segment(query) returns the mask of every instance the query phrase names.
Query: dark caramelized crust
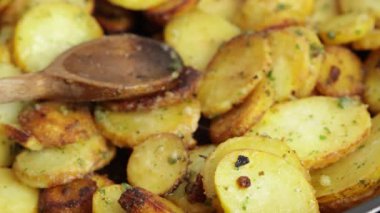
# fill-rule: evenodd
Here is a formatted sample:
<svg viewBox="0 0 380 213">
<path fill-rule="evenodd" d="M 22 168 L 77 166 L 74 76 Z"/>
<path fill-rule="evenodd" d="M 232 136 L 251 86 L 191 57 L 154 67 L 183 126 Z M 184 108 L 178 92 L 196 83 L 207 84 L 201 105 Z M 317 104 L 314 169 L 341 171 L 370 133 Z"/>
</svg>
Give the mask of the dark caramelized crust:
<svg viewBox="0 0 380 213">
<path fill-rule="evenodd" d="M 71 182 L 67 184 L 54 187 L 42 190 L 40 194 L 39 203 L 39 212 L 42 213 L 52 213 L 50 212 L 59 213 L 92 213 L 92 198 L 97 188 L 95 181 L 86 178 L 84 179 L 78 179 Z"/>
<path fill-rule="evenodd" d="M 185 191 L 187 195 L 187 200 L 191 203 L 202 203 L 206 201 L 206 198 L 203 187 L 202 176 L 199 174 L 198 174 L 194 183 L 188 183 L 188 184 L 185 189 Z"/>
</svg>

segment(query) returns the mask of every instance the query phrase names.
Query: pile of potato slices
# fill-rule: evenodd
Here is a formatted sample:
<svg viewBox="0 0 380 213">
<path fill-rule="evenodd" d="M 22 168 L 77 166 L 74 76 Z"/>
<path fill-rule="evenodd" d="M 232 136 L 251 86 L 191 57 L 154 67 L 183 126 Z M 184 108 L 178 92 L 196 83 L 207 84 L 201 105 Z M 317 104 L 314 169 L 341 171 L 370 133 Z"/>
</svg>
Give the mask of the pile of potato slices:
<svg viewBox="0 0 380 213">
<path fill-rule="evenodd" d="M 176 50 L 183 60 L 184 68 L 175 85 L 167 90 L 132 99 L 93 103 L 65 103 L 46 100 L 0 104 L 0 211 L 5 213 L 66 212 L 116 213 L 121 212 L 175 213 L 252 212 L 344 212 L 380 194 L 380 87 L 380 2 L 374 0 L 90 0 L 0 0 L 0 78 L 8 77 L 41 71 L 63 52 L 76 45 L 112 34 L 131 33 L 165 42 Z"/>
</svg>

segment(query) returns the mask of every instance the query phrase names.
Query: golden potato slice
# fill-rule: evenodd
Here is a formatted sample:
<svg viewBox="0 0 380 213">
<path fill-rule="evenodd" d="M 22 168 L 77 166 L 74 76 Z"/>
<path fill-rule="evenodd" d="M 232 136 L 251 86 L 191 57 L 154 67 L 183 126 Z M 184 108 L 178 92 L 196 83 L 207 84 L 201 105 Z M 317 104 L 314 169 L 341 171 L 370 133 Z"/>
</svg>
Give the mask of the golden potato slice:
<svg viewBox="0 0 380 213">
<path fill-rule="evenodd" d="M 128 181 L 131 185 L 141 187 L 150 191 L 156 194 L 164 194 L 171 191 L 173 189 L 181 182 L 186 173 L 188 161 L 188 154 L 180 138 L 172 134 L 160 134 L 148 138 L 142 143 L 135 147 L 128 161 L 127 168 L 127 173 Z"/>
<path fill-rule="evenodd" d="M 292 24 L 300 23 L 304 23 L 307 17 L 312 13 L 314 5 L 314 0 L 245 0 L 239 10 L 236 16 L 236 23 L 242 28 L 246 30 L 262 30 L 268 28 Z"/>
<path fill-rule="evenodd" d="M 365 67 L 366 73 L 364 82 L 365 88 L 364 95 L 364 99 L 365 101 L 369 106 L 370 111 L 376 113 L 380 112 L 380 62 L 380 51 L 373 51 L 368 58 L 365 63 Z"/>
<path fill-rule="evenodd" d="M 320 94 L 328 96 L 349 96 L 360 95 L 363 90 L 363 78 L 362 65 L 360 60 L 358 56 L 357 56 L 347 48 L 338 46 L 329 46 L 325 48 L 325 55 L 320 72 L 316 89 L 317 89 Z"/>
<path fill-rule="evenodd" d="M 195 183 L 197 178 L 198 174 L 200 174 L 203 169 L 205 163 L 207 158 L 215 151 L 216 147 L 215 145 L 203 145 L 205 146 L 200 146 L 193 149 L 189 151 L 189 163 L 188 168 L 186 181 L 190 182 L 191 183 Z"/>
<path fill-rule="evenodd" d="M 371 31 L 370 31 L 366 36 L 361 39 L 354 42 L 353 43 L 352 45 L 353 49 L 358 50 L 375 50 L 380 48 L 380 31 L 379 29 L 375 29 Z"/>
<path fill-rule="evenodd" d="M 346 97 L 341 98 L 321 97 L 312 97 L 280 104 L 273 106 L 264 116 L 260 122 L 251 129 L 249 135 L 254 135 L 258 134 L 284 140 L 291 149 L 295 150 L 297 154 L 306 168 L 316 169 L 325 167 L 335 162 L 354 150 L 365 142 L 370 130 L 371 123 L 370 116 L 366 109 L 365 105 L 354 99 Z"/>
<path fill-rule="evenodd" d="M 93 197 L 92 204 L 92 212 L 95 213 L 125 213 L 125 212 L 122 208 L 118 202 L 119 199 L 122 194 L 129 186 L 126 184 L 118 185 L 120 184 L 116 184 L 112 185 L 99 188 L 96 192 Z"/>
<path fill-rule="evenodd" d="M 243 2 L 242 0 L 199 0 L 198 7 L 200 9 L 205 12 L 219 16 L 225 18 L 226 20 L 233 21 L 235 16 Z"/>
<path fill-rule="evenodd" d="M 280 157 L 264 152 L 248 150 L 234 151 L 224 157 L 218 164 L 215 173 L 215 186 L 218 197 L 225 212 L 274 212 L 278 211 L 285 212 L 319 212 L 318 205 L 314 195 L 314 190 L 299 169 L 294 167 Z"/>
<path fill-rule="evenodd" d="M 195 9 L 173 18 L 166 26 L 164 30 L 164 34 L 165 42 L 173 47 L 180 55 L 183 59 L 186 65 L 193 67 L 201 71 L 205 69 L 207 65 L 217 51 L 220 45 L 240 33 L 239 28 L 220 17 L 206 13 L 196 9 Z"/>
<path fill-rule="evenodd" d="M 91 13 L 94 7 L 94 0 L 28 0 L 27 6 L 25 6 L 29 9 L 41 4 L 50 3 L 56 3 L 63 2 L 72 4 L 85 10 Z"/>
<path fill-rule="evenodd" d="M 98 188 L 101 188 L 107 186 L 113 185 L 115 183 L 112 180 L 108 179 L 107 175 L 103 175 L 95 174 L 88 177 L 92 180 L 95 181 Z"/>
<path fill-rule="evenodd" d="M 380 115 L 377 115 L 372 121 L 371 133 L 367 141 L 354 152 L 334 164 L 320 170 L 313 171 L 311 174 L 312 178 L 312 183 L 316 191 L 316 195 L 321 206 L 338 209 L 346 207 L 353 203 L 355 200 L 362 199 L 371 195 L 372 195 L 380 184 L 380 159 L 378 154 L 380 151 Z"/>
<path fill-rule="evenodd" d="M 88 212 L 92 212 L 92 198 L 97 188 L 96 184 L 93 180 L 86 178 L 82 179 L 78 179 L 64 185 L 61 185 L 46 189 L 42 190 L 40 194 L 39 203 L 39 213 L 47 213 L 51 212 L 58 213 L 64 213 L 69 212 L 73 213 Z"/>
<path fill-rule="evenodd" d="M 4 124 L 0 124 L 1 126 L 1 130 L 3 137 L 11 143 L 10 146 L 11 144 L 16 143 L 30 150 L 36 151 L 41 150 L 45 147 L 41 143 L 33 136 L 32 136 L 21 129 L 16 127 Z"/>
<path fill-rule="evenodd" d="M 10 63 L 11 61 L 10 52 L 9 47 L 5 44 L 0 43 L 0 63 Z"/>
<path fill-rule="evenodd" d="M 83 10 L 73 5 L 66 3 L 46 3 L 34 7 L 27 12 L 17 24 L 15 31 L 13 43 L 14 50 L 13 54 L 16 64 L 24 70 L 28 72 L 33 72 L 40 71 L 46 67 L 60 54 L 71 47 L 86 41 L 101 37 L 103 32 L 95 19 L 89 14 Z"/>
<path fill-rule="evenodd" d="M 313 26 L 318 29 L 319 25 L 324 22 L 325 22 L 338 15 L 339 13 L 338 1 L 334 0 L 315 0 L 314 9 L 314 10 L 310 18 L 310 21 Z"/>
<path fill-rule="evenodd" d="M 102 107 L 97 107 L 95 110 L 95 117 L 97 124 L 104 136 L 111 140 L 111 142 L 120 147 L 133 147 L 139 144 L 151 135 L 168 132 L 169 133 L 173 133 L 185 138 L 184 143 L 189 147 L 194 146 L 193 141 L 191 138 L 192 133 L 196 130 L 200 116 L 200 103 L 196 100 L 189 100 L 171 106 L 163 107 L 151 110 L 142 110 L 123 112 L 115 112 L 103 109 Z"/>
<path fill-rule="evenodd" d="M 234 108 L 228 112 L 214 119 L 211 124 L 210 129 L 210 136 L 213 143 L 221 143 L 230 138 L 244 135 L 254 124 L 258 122 L 266 111 L 271 107 L 275 100 L 275 96 L 274 91 L 272 87 L 267 81 L 268 80 L 263 80 L 251 93 L 244 101 L 243 103 Z"/>
<path fill-rule="evenodd" d="M 39 194 L 38 190 L 25 185 L 19 182 L 11 169 L 5 168 L 0 168 L 0 204 L 2 212 L 11 213 L 38 213 L 38 204 Z"/>
<path fill-rule="evenodd" d="M 67 144 L 74 143 L 78 141 L 89 139 L 92 136 L 97 132 L 92 116 L 88 109 L 85 105 L 69 104 L 54 102 L 46 102 L 44 103 L 38 103 L 24 109 L 20 114 L 19 119 L 21 127 L 28 133 L 32 135 L 45 147 L 61 147 Z"/>
<path fill-rule="evenodd" d="M 216 197 L 214 177 L 215 177 L 215 171 L 221 159 L 228 154 L 234 151 L 244 149 L 251 149 L 270 153 L 274 155 L 282 158 L 291 165 L 301 171 L 306 179 L 309 179 L 308 171 L 306 171 L 297 156 L 284 142 L 266 137 L 255 136 L 243 137 L 238 137 L 230 139 L 223 143 L 218 146 L 215 151 L 208 158 L 204 166 L 202 171 L 203 181 L 205 192 L 208 197 L 212 199 Z"/>
<path fill-rule="evenodd" d="M 127 0 L 109 0 L 111 3 L 124 8 L 126 9 L 135 10 L 144 10 L 155 7 L 168 1 L 170 0 L 167 0 Z"/>
<path fill-rule="evenodd" d="M 364 0 L 360 1 L 354 0 L 338 0 L 339 5 L 341 10 L 345 13 L 356 12 L 360 12 L 369 13 L 374 16 L 375 16 L 377 21 L 375 22 L 379 23 L 380 19 L 380 6 L 378 1 L 376 0 Z"/>
<path fill-rule="evenodd" d="M 169 201 L 154 194 L 142 188 L 136 187 L 132 188 L 128 188 L 120 197 L 119 202 L 122 207 L 125 211 L 123 212 L 134 213 L 138 213 L 142 212 L 147 213 L 183 213 L 183 211 Z"/>
<path fill-rule="evenodd" d="M 320 24 L 318 29 L 321 37 L 324 43 L 332 45 L 335 44 L 345 44 L 359 40 L 363 38 L 370 32 L 374 29 L 375 25 L 375 19 L 371 16 L 365 13 L 348 13 L 350 14 L 345 14 L 334 17 Z"/>
<path fill-rule="evenodd" d="M 269 71 L 271 62 L 269 43 L 267 39 L 262 34 L 253 34 L 249 33 L 238 36 L 234 38 L 222 46 L 209 65 L 203 79 L 202 80 L 197 94 L 201 104 L 204 115 L 211 118 L 224 113 L 232 109 L 233 105 L 241 103 L 253 90 Z"/>
<path fill-rule="evenodd" d="M 30 186 L 41 188 L 47 188 L 67 183 L 75 179 L 80 178 L 87 174 L 108 164 L 115 154 L 115 148 L 108 146 L 102 137 L 96 135 L 89 139 L 66 145 L 60 148 L 49 148 L 38 151 L 22 151 L 16 158 L 13 169 L 17 177 L 24 183 Z"/>
</svg>

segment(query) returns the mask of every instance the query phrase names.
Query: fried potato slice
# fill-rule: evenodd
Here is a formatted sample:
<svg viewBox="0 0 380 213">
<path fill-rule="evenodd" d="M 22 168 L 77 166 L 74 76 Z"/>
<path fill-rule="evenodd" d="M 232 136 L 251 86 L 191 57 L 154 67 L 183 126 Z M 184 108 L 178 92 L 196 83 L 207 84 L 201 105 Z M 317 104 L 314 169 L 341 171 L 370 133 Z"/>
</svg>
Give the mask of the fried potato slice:
<svg viewBox="0 0 380 213">
<path fill-rule="evenodd" d="M 237 24 L 243 29 L 248 30 L 261 30 L 273 27 L 282 26 L 291 24 L 304 23 L 307 17 L 312 13 L 314 6 L 314 0 L 244 0 L 237 14 L 235 19 Z"/>
<path fill-rule="evenodd" d="M 109 0 L 111 3 L 129 10 L 144 10 L 155 7 L 161 4 L 163 4 L 170 0 L 142 0 L 144 1 L 138 0 Z"/>
<path fill-rule="evenodd" d="M 272 105 L 275 101 L 275 96 L 274 91 L 272 87 L 267 81 L 268 80 L 263 80 L 251 93 L 244 101 L 243 103 L 234 108 L 228 112 L 214 119 L 211 124 L 210 129 L 210 136 L 212 141 L 217 144 L 221 143 L 230 138 L 241 136 L 245 134 L 251 127 L 259 121 L 264 114 Z"/>
<path fill-rule="evenodd" d="M 316 191 L 316 195 L 321 206 L 326 208 L 338 210 L 342 208 L 346 208 L 356 201 L 372 195 L 380 184 L 380 161 L 378 153 L 380 152 L 380 114 L 372 120 L 372 126 L 371 133 L 367 141 L 354 152 L 334 164 L 322 169 L 311 172 L 312 180 L 312 184 Z"/>
<path fill-rule="evenodd" d="M 24 109 L 19 116 L 19 121 L 23 130 L 32 135 L 45 147 L 61 147 L 67 144 L 75 143 L 75 142 L 88 139 L 98 132 L 97 130 L 88 107 L 84 105 L 59 103 L 57 102 L 46 102 L 35 104 Z"/>
<path fill-rule="evenodd" d="M 13 0 L 0 0 L 0 11 L 3 11 L 12 1 Z"/>
<path fill-rule="evenodd" d="M 23 151 L 17 155 L 16 159 L 13 165 L 13 169 L 17 177 L 24 183 L 30 186 L 41 188 L 47 188 L 67 183 L 75 179 L 84 177 L 87 174 L 95 170 L 100 168 L 109 163 L 115 154 L 115 149 L 107 144 L 103 138 L 97 135 L 95 135 L 89 139 L 66 145 L 60 148 L 49 148 L 38 151 Z"/>
<path fill-rule="evenodd" d="M 375 29 L 371 31 L 366 35 L 366 36 L 361 39 L 354 42 L 353 43 L 352 45 L 353 49 L 358 50 L 375 50 L 380 48 L 380 29 Z"/>
<path fill-rule="evenodd" d="M 194 145 L 190 135 L 196 130 L 200 114 L 200 103 L 196 100 L 189 100 L 170 106 L 157 108 L 152 110 L 142 110 L 122 112 L 117 112 L 106 110 L 98 106 L 95 110 L 95 118 L 98 126 L 104 136 L 111 140 L 111 142 L 120 147 L 133 147 L 139 144 L 151 135 L 168 132 L 169 133 L 173 133 L 186 139 L 184 141 L 187 147 L 190 147 Z"/>
<path fill-rule="evenodd" d="M 7 168 L 0 168 L 0 204 L 2 212 L 11 213 L 38 213 L 38 204 L 39 194 L 38 190 L 25 185 L 20 182 L 16 177 L 11 169 Z"/>
<path fill-rule="evenodd" d="M 225 18 L 226 20 L 233 21 L 235 16 L 243 2 L 242 0 L 199 0 L 198 7 L 200 9 L 205 12 L 219 16 Z"/>
<path fill-rule="evenodd" d="M 7 44 L 4 44 L 0 43 L 0 63 L 11 63 L 11 57 L 10 50 Z"/>
<path fill-rule="evenodd" d="M 197 9 L 194 9 L 173 18 L 166 26 L 164 30 L 164 34 L 165 42 L 173 47 L 180 55 L 183 59 L 186 65 L 196 68 L 197 70 L 204 71 L 207 65 L 217 51 L 220 45 L 240 33 L 239 28 L 229 22 L 218 16 L 209 14 Z"/>
<path fill-rule="evenodd" d="M 310 177 L 308 173 L 304 168 L 296 154 L 282 141 L 266 137 L 256 136 L 245 136 L 243 137 L 238 137 L 230 139 L 223 143 L 217 146 L 216 150 L 209 156 L 203 168 L 202 173 L 204 187 L 206 195 L 210 198 L 216 198 L 215 184 L 214 180 L 216 168 L 223 157 L 232 152 L 237 150 L 246 149 L 251 149 L 270 153 L 283 159 L 291 165 L 296 168 L 303 173 L 305 178 L 309 179 Z"/>
<path fill-rule="evenodd" d="M 370 32 L 374 29 L 375 25 L 375 19 L 371 15 L 364 13 L 349 13 L 334 17 L 320 24 L 318 30 L 319 30 L 319 34 L 324 42 L 324 43 L 332 45 L 345 44 L 359 40 L 363 38 Z"/>
<path fill-rule="evenodd" d="M 25 13 L 16 26 L 13 42 L 13 56 L 17 65 L 25 71 L 30 72 L 40 71 L 45 68 L 60 54 L 71 47 L 81 43 L 87 41 L 101 37 L 103 33 L 99 25 L 93 17 L 85 11 L 69 3 L 46 3 L 34 7 Z"/>
<path fill-rule="evenodd" d="M 164 194 L 173 190 L 182 181 L 185 174 L 186 174 L 188 162 L 188 154 L 181 140 L 178 136 L 171 134 L 158 134 L 147 139 L 142 143 L 135 147 L 128 161 L 127 168 L 127 174 L 128 182 L 133 186 L 141 187 L 150 191 L 156 194 Z"/>
<path fill-rule="evenodd" d="M 215 186 L 218 197 L 225 212 L 275 212 L 280 210 L 283 212 L 319 212 L 318 204 L 315 198 L 313 189 L 300 170 L 291 165 L 280 157 L 264 152 L 246 149 L 232 152 L 224 157 L 217 165 L 215 173 Z"/>
<path fill-rule="evenodd" d="M 136 187 L 128 188 L 121 196 L 119 200 L 120 204 L 126 212 L 131 213 L 137 213 L 141 212 L 148 213 L 183 213 L 183 211 L 169 201 L 142 188 Z"/>
<path fill-rule="evenodd" d="M 4 124 L 0 124 L 0 167 L 7 167 L 11 165 L 14 159 L 15 155 L 16 145 L 12 139 L 12 138 L 9 137 L 8 130 L 8 126 Z"/>
<path fill-rule="evenodd" d="M 95 213 L 125 213 L 125 212 L 118 202 L 119 199 L 122 194 L 128 187 L 129 186 L 125 184 L 119 185 L 121 184 L 113 184 L 113 185 L 101 187 L 95 193 L 93 197 L 92 204 L 92 212 Z"/>
<path fill-rule="evenodd" d="M 315 0 L 314 6 L 314 10 L 310 18 L 310 22 L 313 26 L 314 27 L 318 29 L 318 28 L 320 24 L 329 20 L 333 18 L 339 14 L 339 8 L 338 1 L 333 0 Z"/>
<path fill-rule="evenodd" d="M 41 4 L 49 3 L 53 3 L 58 2 L 56 3 L 63 2 L 64 2 L 72 4 L 89 12 L 90 13 L 91 13 L 94 7 L 94 0 L 28 0 L 27 6 L 25 7 L 29 8 L 29 9 Z"/>
<path fill-rule="evenodd" d="M 369 56 L 365 63 L 365 69 L 366 71 L 364 83 L 365 87 L 364 96 L 364 100 L 369 106 L 370 111 L 376 113 L 380 112 L 380 58 L 380 51 L 373 51 Z"/>
<path fill-rule="evenodd" d="M 68 212 L 75 213 L 88 212 L 92 212 L 92 198 L 97 188 L 96 183 L 92 180 L 88 178 L 84 178 L 82 179 L 78 179 L 64 185 L 61 185 L 46 189 L 43 189 L 40 194 L 39 203 L 39 212 L 44 213 L 54 212 L 57 213 L 64 213 Z"/>
<path fill-rule="evenodd" d="M 94 174 L 88 177 L 90 178 L 90 179 L 94 181 L 95 181 L 97 187 L 100 188 L 107 186 L 113 185 L 115 183 L 106 176 L 108 175 L 104 175 Z"/>
<path fill-rule="evenodd" d="M 305 167 L 309 169 L 316 169 L 325 167 L 337 161 L 363 144 L 368 136 L 371 124 L 370 116 L 365 105 L 354 99 L 348 97 L 338 98 L 324 97 L 312 97 L 284 103 L 273 106 L 264 116 L 260 122 L 253 127 L 247 135 L 262 135 L 284 140 L 288 146 L 296 152 Z"/>
<path fill-rule="evenodd" d="M 253 90 L 269 71 L 271 64 L 270 50 L 268 40 L 261 34 L 249 34 L 243 34 L 234 38 L 222 46 L 209 65 L 203 79 L 202 80 L 197 94 L 202 106 L 202 111 L 205 116 L 211 118 L 224 113 L 232 109 L 233 105 L 241 103 Z"/>
<path fill-rule="evenodd" d="M 380 6 L 378 1 L 376 0 L 364 0 L 360 1 L 352 0 L 338 0 L 339 5 L 342 12 L 346 13 L 355 12 L 361 12 L 368 13 L 376 17 L 377 23 L 380 23 Z"/>
<path fill-rule="evenodd" d="M 338 97 L 343 96 L 349 96 L 360 95 L 363 90 L 363 76 L 361 60 L 353 52 L 348 49 L 344 47 L 336 46 L 329 46 L 325 48 L 325 55 L 320 72 L 316 89 L 317 89 L 320 94 L 328 96 L 334 96 Z"/>
<path fill-rule="evenodd" d="M 13 126 L 4 124 L 0 124 L 1 125 L 1 129 L 2 135 L 8 142 L 9 140 L 10 145 L 15 145 L 16 143 L 29 150 L 36 151 L 42 150 L 44 148 L 43 144 L 39 141 L 33 136 L 32 136 L 21 129 Z"/>
</svg>

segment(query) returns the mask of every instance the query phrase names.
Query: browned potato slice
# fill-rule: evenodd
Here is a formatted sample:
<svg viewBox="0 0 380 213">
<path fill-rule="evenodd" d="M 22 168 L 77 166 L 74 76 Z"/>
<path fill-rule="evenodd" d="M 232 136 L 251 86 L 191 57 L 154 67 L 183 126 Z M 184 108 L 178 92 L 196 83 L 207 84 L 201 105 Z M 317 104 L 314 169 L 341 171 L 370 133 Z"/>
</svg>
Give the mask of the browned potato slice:
<svg viewBox="0 0 380 213">
<path fill-rule="evenodd" d="M 204 166 L 202 171 L 203 181 L 205 192 L 208 197 L 212 199 L 216 198 L 215 185 L 214 179 L 215 175 L 215 171 L 217 166 L 222 158 L 228 154 L 234 151 L 244 149 L 251 149 L 270 153 L 274 155 L 282 158 L 291 165 L 298 169 L 304 174 L 305 178 L 309 179 L 309 175 L 294 152 L 282 141 L 265 137 L 255 136 L 243 137 L 238 137 L 230 139 L 223 143 L 218 146 L 215 151 L 208 158 Z"/>
<path fill-rule="evenodd" d="M 375 25 L 375 19 L 371 16 L 365 13 L 348 13 L 350 14 L 345 14 L 334 17 L 324 22 L 319 25 L 319 33 L 324 43 L 329 44 L 345 44 L 359 40 L 363 38 L 370 32 L 374 29 Z"/>
<path fill-rule="evenodd" d="M 101 187 L 97 190 L 93 197 L 92 204 L 92 212 L 95 213 L 125 213 L 125 212 L 122 208 L 118 202 L 119 199 L 122 194 L 126 189 L 130 187 L 129 185 L 124 183 L 120 185 L 116 184 L 111 185 L 107 186 Z"/>
<path fill-rule="evenodd" d="M 259 0 L 245 0 L 242 5 L 236 17 L 236 21 L 239 26 L 244 29 L 249 30 L 262 30 L 267 28 L 305 22 L 307 16 L 308 16 L 312 13 L 314 5 L 314 0 L 265 0 L 267 1 Z"/>
<path fill-rule="evenodd" d="M 211 14 L 217 15 L 231 21 L 235 20 L 234 19 L 234 17 L 241 6 L 243 2 L 242 0 L 199 0 L 198 7 L 199 8 L 204 11 Z"/>
<path fill-rule="evenodd" d="M 67 144 L 74 143 L 81 140 L 85 140 L 89 138 L 97 132 L 91 114 L 86 106 L 53 102 L 47 102 L 43 103 L 38 103 L 23 110 L 19 117 L 20 124 L 23 129 L 34 136 L 46 147 L 60 147 Z"/>
<path fill-rule="evenodd" d="M 344 13 L 357 12 L 362 12 L 369 13 L 374 16 L 376 17 L 377 23 L 380 23 L 380 6 L 378 1 L 376 0 L 363 0 L 359 1 L 355 0 L 338 0 L 340 8 Z"/>
<path fill-rule="evenodd" d="M 228 112 L 218 117 L 213 120 L 210 127 L 210 137 L 214 143 L 220 143 L 230 138 L 244 135 L 254 124 L 258 122 L 266 111 L 271 107 L 275 100 L 274 92 L 272 86 L 264 79 L 252 92 L 244 101 L 241 105 L 239 105 Z"/>
<path fill-rule="evenodd" d="M 184 142 L 188 148 L 189 147 L 194 146 L 195 141 L 192 140 L 192 133 L 196 130 L 200 116 L 200 103 L 196 100 L 188 100 L 170 106 L 149 110 L 141 110 L 122 112 L 118 112 L 110 111 L 98 106 L 95 110 L 95 118 L 98 125 L 104 136 L 111 140 L 111 142 L 120 147 L 133 147 L 141 143 L 148 137 L 152 135 L 166 132 L 173 133 L 185 138 Z"/>
<path fill-rule="evenodd" d="M 368 136 L 371 124 L 370 116 L 365 105 L 358 101 L 348 97 L 339 98 L 322 97 L 312 97 L 275 105 L 265 114 L 261 121 L 250 130 L 250 135 L 254 135 L 258 134 L 284 140 L 291 149 L 294 149 L 306 168 L 316 169 L 325 167 L 337 161 L 363 144 Z"/>
<path fill-rule="evenodd" d="M 319 24 L 329 20 L 334 17 L 338 15 L 339 11 L 338 5 L 338 1 L 334 0 L 315 0 L 314 9 L 310 19 L 311 24 L 315 27 L 318 28 Z"/>
<path fill-rule="evenodd" d="M 147 139 L 142 143 L 135 147 L 128 161 L 127 168 L 127 175 L 129 183 L 134 186 L 142 187 L 156 194 L 164 194 L 174 189 L 182 180 L 187 171 L 188 157 L 187 152 L 180 138 L 172 134 L 158 134 Z"/>
<path fill-rule="evenodd" d="M 349 96 L 360 95 L 363 90 L 363 78 L 362 65 L 360 59 L 352 52 L 348 49 L 344 47 L 336 46 L 328 46 L 325 50 L 325 56 L 322 65 L 317 85 L 317 89 L 320 94 L 328 96 Z"/>
<path fill-rule="evenodd" d="M 98 188 L 100 188 L 112 185 L 115 183 L 112 180 L 108 179 L 109 178 L 105 175 L 101 175 L 95 174 L 89 177 L 91 180 L 95 181 Z"/>
<path fill-rule="evenodd" d="M 25 12 L 28 1 L 29 0 L 12 0 L 10 4 L 9 3 L 3 12 L 2 10 L 1 19 L 1 23 L 3 24 L 10 25 L 12 26 L 16 24 L 19 19 L 23 14 Z"/>
<path fill-rule="evenodd" d="M 86 178 L 82 179 L 78 179 L 64 185 L 61 185 L 46 189 L 42 190 L 40 194 L 39 203 L 39 213 L 48 213 L 50 212 L 61 213 L 72 212 L 70 213 L 92 212 L 92 198 L 97 188 L 96 184 L 93 180 Z"/>
<path fill-rule="evenodd" d="M 337 212 L 352 206 L 357 201 L 372 195 L 376 190 L 380 184 L 380 157 L 379 159 L 380 145 L 379 141 L 380 135 L 380 114 L 372 120 L 372 129 L 369 139 L 353 153 L 332 165 L 323 169 L 311 172 L 312 179 L 312 183 L 316 191 L 316 195 L 321 206 L 322 207 L 332 209 Z"/>
<path fill-rule="evenodd" d="M 5 44 L 0 43 L 0 63 L 10 63 L 11 61 L 10 51 L 9 47 Z"/>
<path fill-rule="evenodd" d="M 168 1 L 170 0 L 142 0 L 144 1 L 138 0 L 110 0 L 110 2 L 116 5 L 123 7 L 127 9 L 134 10 L 144 10 L 155 7 Z"/>
<path fill-rule="evenodd" d="M 218 164 L 215 173 L 215 186 L 218 197 L 225 212 L 232 212 L 236 213 L 245 212 L 319 212 L 318 203 L 315 198 L 313 189 L 310 184 L 305 178 L 303 173 L 280 157 L 264 152 L 253 150 L 246 149 L 232 152 L 224 157 Z"/>
<path fill-rule="evenodd" d="M 209 65 L 204 77 L 201 82 L 198 92 L 198 99 L 201 101 L 202 111 L 207 117 L 211 118 L 224 113 L 231 109 L 233 105 L 241 103 L 253 90 L 269 71 L 271 62 L 269 43 L 267 39 L 262 34 L 253 34 L 249 33 L 238 36 L 234 38 L 222 46 Z"/>
<path fill-rule="evenodd" d="M 380 29 L 374 29 L 361 39 L 356 41 L 352 44 L 353 49 L 358 50 L 375 50 L 380 48 Z"/>
<path fill-rule="evenodd" d="M 370 54 L 365 64 L 366 74 L 364 83 L 365 85 L 364 98 L 365 102 L 369 105 L 369 109 L 373 112 L 377 113 L 380 112 L 380 68 L 379 64 L 380 60 L 380 51 L 375 51 Z"/>
<path fill-rule="evenodd" d="M 11 165 L 14 159 L 15 155 L 15 144 L 13 138 L 9 136 L 9 131 L 8 133 L 9 126 L 8 126 L 4 124 L 0 124 L 0 167 L 7 167 Z"/>
<path fill-rule="evenodd" d="M 3 11 L 12 1 L 13 0 L 0 0 L 0 11 Z"/>
<path fill-rule="evenodd" d="M 169 201 L 154 194 L 142 188 L 135 187 L 133 188 L 128 188 L 121 196 L 119 200 L 120 204 L 126 212 L 131 213 L 138 213 L 142 212 L 147 213 L 183 213 L 183 211 Z"/>
<path fill-rule="evenodd" d="M 24 183 L 30 186 L 41 188 L 47 188 L 67 183 L 75 179 L 84 177 L 87 174 L 108 164 L 115 154 L 115 149 L 109 146 L 102 137 L 95 135 L 89 139 L 66 145 L 60 148 L 48 148 L 38 151 L 28 151 L 26 150 L 17 155 L 16 159 L 13 165 L 13 169 L 17 177 Z"/>
<path fill-rule="evenodd" d="M 20 145 L 30 150 L 37 151 L 41 150 L 44 148 L 43 144 L 34 137 L 29 134 L 21 129 L 13 126 L 4 124 L 5 125 L 1 125 L 1 131 L 4 137 L 11 141 L 10 142 L 19 144 Z"/>
</svg>

